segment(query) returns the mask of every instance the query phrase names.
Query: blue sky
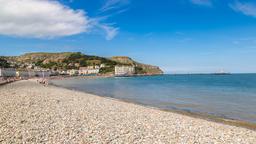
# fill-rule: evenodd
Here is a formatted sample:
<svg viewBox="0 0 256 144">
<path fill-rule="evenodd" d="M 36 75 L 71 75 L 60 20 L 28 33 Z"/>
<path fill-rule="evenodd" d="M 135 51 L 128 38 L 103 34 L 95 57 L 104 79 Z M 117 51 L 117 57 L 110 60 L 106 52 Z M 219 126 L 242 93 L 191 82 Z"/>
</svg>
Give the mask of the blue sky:
<svg viewBox="0 0 256 144">
<path fill-rule="evenodd" d="M 167 73 L 181 73 L 216 72 L 222 69 L 228 72 L 256 72 L 256 66 L 254 63 L 256 59 L 256 2 L 251 0 L 149 0 L 61 0 L 57 1 L 53 0 L 23 0 L 25 1 L 14 0 L 10 2 L 0 0 L 0 55 L 18 55 L 27 52 L 49 52 L 80 51 L 86 54 L 103 56 L 107 57 L 119 55 L 129 56 L 138 61 L 160 66 Z"/>
</svg>

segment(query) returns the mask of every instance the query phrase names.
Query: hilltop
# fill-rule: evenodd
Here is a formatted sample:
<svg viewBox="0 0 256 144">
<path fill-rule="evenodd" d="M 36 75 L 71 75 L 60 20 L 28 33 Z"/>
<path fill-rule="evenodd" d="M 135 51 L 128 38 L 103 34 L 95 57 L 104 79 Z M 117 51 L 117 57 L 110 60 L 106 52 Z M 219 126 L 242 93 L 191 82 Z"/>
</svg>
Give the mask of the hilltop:
<svg viewBox="0 0 256 144">
<path fill-rule="evenodd" d="M 78 69 L 81 67 L 93 66 L 102 64 L 106 66 L 106 67 L 100 69 L 100 74 L 105 74 L 109 73 L 110 74 L 114 72 L 114 67 L 117 65 L 127 65 L 134 66 L 136 71 L 136 74 L 145 74 L 150 75 L 161 74 L 164 72 L 158 67 L 140 63 L 135 61 L 128 57 L 122 56 L 117 56 L 109 58 L 102 57 L 96 56 L 86 55 L 79 52 L 64 52 L 60 53 L 27 53 L 23 55 L 17 56 L 3 57 L 1 58 L 5 60 L 9 63 L 10 67 L 12 67 L 20 69 L 44 69 L 59 70 Z"/>
</svg>

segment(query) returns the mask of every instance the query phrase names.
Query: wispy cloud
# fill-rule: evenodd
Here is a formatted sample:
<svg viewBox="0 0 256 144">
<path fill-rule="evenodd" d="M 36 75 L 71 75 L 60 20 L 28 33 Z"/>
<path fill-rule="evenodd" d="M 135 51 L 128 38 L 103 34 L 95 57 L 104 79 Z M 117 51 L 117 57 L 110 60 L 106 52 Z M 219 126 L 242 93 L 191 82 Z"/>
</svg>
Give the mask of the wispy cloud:
<svg viewBox="0 0 256 144">
<path fill-rule="evenodd" d="M 106 36 L 104 37 L 108 40 L 110 40 L 114 38 L 119 32 L 119 28 L 114 26 L 114 24 L 110 24 L 105 22 L 109 18 L 122 13 L 126 12 L 129 8 L 125 7 L 126 6 L 129 4 L 130 4 L 130 0 L 106 0 L 102 7 L 99 10 L 100 14 L 102 14 L 105 16 L 102 16 L 96 19 L 95 20 L 94 22 L 97 27 L 105 31 Z"/>
<path fill-rule="evenodd" d="M 176 42 L 182 43 L 186 43 L 189 42 L 193 40 L 192 38 L 187 37 L 185 38 L 180 39 Z"/>
<path fill-rule="evenodd" d="M 230 5 L 231 8 L 237 12 L 240 12 L 244 14 L 244 15 L 256 17 L 256 3 L 247 3 L 249 2 L 245 3 L 247 2 L 241 3 L 243 2 L 236 1 L 235 3 L 231 4 Z"/>
<path fill-rule="evenodd" d="M 234 39 L 232 42 L 232 44 L 239 45 L 237 44 L 246 45 L 244 44 L 251 45 L 255 45 L 256 41 L 256 37 L 243 37 L 245 38 Z"/>
<path fill-rule="evenodd" d="M 184 36 L 185 34 L 185 33 L 178 31 L 174 33 L 176 34 L 174 35 L 180 36 Z"/>
<path fill-rule="evenodd" d="M 107 23 L 103 22 L 109 17 L 97 17 L 99 18 L 94 18 L 92 21 L 92 23 L 95 28 L 92 30 L 95 31 L 98 33 L 101 33 L 105 35 L 105 39 L 107 40 L 111 40 L 116 37 L 119 32 L 119 28 L 114 25 L 114 24 Z"/>
<path fill-rule="evenodd" d="M 103 29 L 106 33 L 106 37 L 104 37 L 108 40 L 111 40 L 118 34 L 119 30 L 120 29 L 107 24 L 100 24 L 99 27 Z"/>
<path fill-rule="evenodd" d="M 212 6 L 212 0 L 190 0 L 191 2 L 192 3 L 196 5 L 208 6 Z"/>
<path fill-rule="evenodd" d="M 100 10 L 102 11 L 100 12 L 104 12 L 116 9 L 118 9 L 130 3 L 130 1 L 128 0 L 106 0 L 105 4 L 104 4 Z"/>
</svg>

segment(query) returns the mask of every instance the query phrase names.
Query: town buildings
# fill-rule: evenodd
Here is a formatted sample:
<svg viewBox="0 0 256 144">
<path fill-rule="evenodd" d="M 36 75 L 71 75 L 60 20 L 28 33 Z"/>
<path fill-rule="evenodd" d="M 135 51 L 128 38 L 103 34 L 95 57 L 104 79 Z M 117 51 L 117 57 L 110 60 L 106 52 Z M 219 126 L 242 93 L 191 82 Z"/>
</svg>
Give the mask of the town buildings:
<svg viewBox="0 0 256 144">
<path fill-rule="evenodd" d="M 0 77 L 17 77 L 22 78 L 41 77 L 47 77 L 61 75 L 68 75 L 72 76 L 83 75 L 92 75 L 90 74 L 96 75 L 100 73 L 100 69 L 107 67 L 104 65 L 96 65 L 94 66 L 80 67 L 79 70 L 75 69 L 63 70 L 55 70 L 57 71 L 49 70 L 34 70 L 30 69 L 20 70 L 21 69 L 4 68 L 0 69 Z M 120 66 L 115 66 L 114 73 L 117 76 L 134 75 L 135 73 L 135 66 L 119 65 Z"/>
<path fill-rule="evenodd" d="M 41 71 L 25 70 L 18 70 L 11 68 L 0 68 L 0 77 L 18 77 L 22 78 L 33 77 L 48 77 L 52 74 L 51 73 L 50 71 Z"/>
</svg>

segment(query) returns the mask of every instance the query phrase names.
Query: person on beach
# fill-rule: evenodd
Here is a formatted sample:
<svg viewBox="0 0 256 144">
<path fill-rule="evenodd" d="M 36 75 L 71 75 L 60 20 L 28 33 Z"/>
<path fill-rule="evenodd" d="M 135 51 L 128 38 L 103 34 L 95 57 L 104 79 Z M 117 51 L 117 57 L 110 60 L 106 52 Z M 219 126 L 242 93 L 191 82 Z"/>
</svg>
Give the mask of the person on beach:
<svg viewBox="0 0 256 144">
<path fill-rule="evenodd" d="M 48 86 L 48 80 L 43 78 L 38 80 L 37 78 L 37 83 L 42 84 L 45 86 Z"/>
<path fill-rule="evenodd" d="M 48 80 L 46 79 L 44 79 L 44 86 L 48 86 Z"/>
</svg>

